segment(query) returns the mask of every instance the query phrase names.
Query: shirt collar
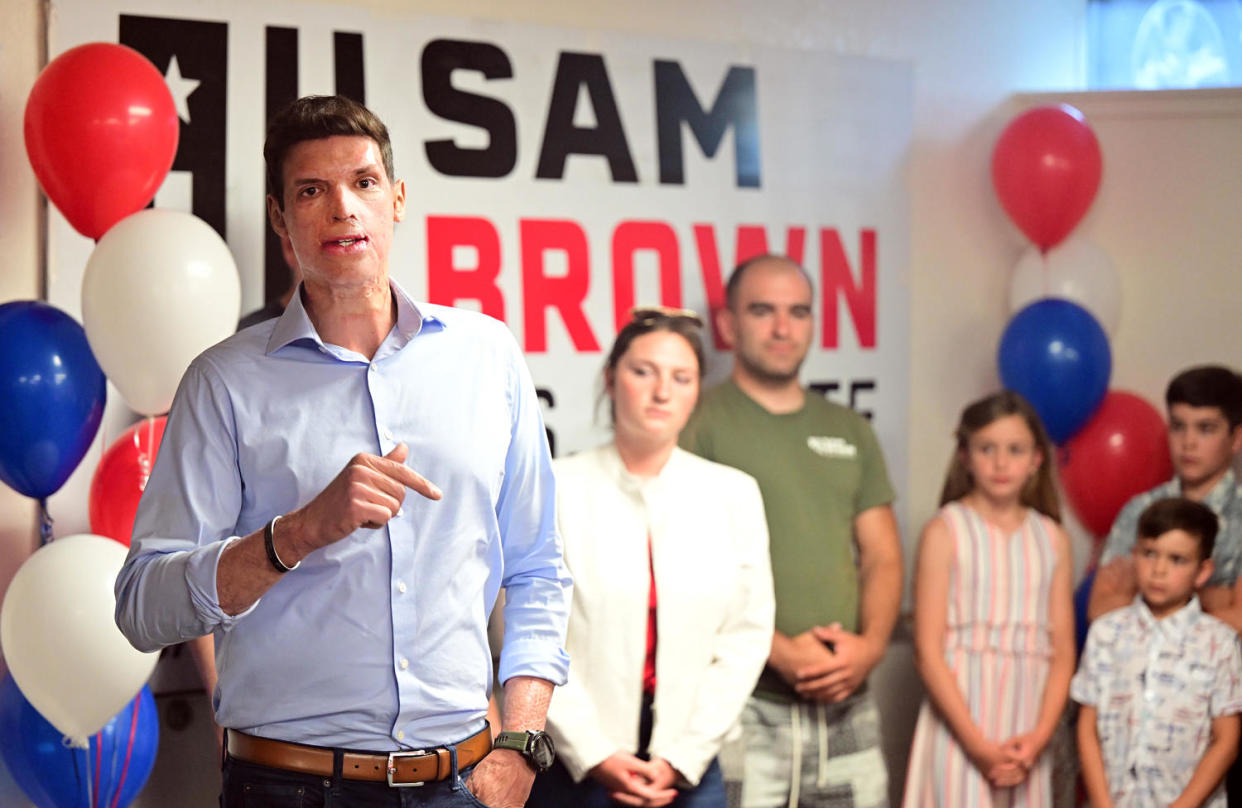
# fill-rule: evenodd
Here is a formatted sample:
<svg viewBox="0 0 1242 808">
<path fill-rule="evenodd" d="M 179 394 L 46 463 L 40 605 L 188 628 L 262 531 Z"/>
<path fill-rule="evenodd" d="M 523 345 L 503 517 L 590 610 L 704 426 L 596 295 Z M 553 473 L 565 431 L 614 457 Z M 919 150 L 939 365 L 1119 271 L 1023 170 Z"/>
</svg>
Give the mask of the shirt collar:
<svg viewBox="0 0 1242 808">
<path fill-rule="evenodd" d="M 397 304 L 397 318 L 395 326 L 374 358 L 377 360 L 400 349 L 425 330 L 431 333 L 443 330 L 445 326 L 443 321 L 431 314 L 422 312 L 396 281 L 390 278 L 389 284 Z M 277 321 L 266 347 L 268 356 L 288 345 L 304 340 L 309 341 L 326 351 L 331 350 L 320 338 L 306 311 L 302 298 L 303 284 L 299 283 L 284 312 Z"/>
<path fill-rule="evenodd" d="M 1226 507 L 1236 495 L 1236 475 L 1231 467 L 1203 499 L 1203 504 L 1210 508 L 1219 515 L 1225 512 Z"/>
<path fill-rule="evenodd" d="M 1168 637 L 1176 637 L 1184 634 L 1203 612 L 1197 595 L 1193 595 L 1189 602 L 1176 612 L 1161 620 L 1156 619 L 1140 594 L 1135 599 L 1136 612 L 1141 626 L 1152 631 L 1157 631 Z"/>
<path fill-rule="evenodd" d="M 643 498 L 663 490 L 670 476 L 676 474 L 682 463 L 681 450 L 676 446 L 665 465 L 655 477 L 643 477 L 632 473 L 626 468 L 614 441 L 610 441 L 603 449 L 603 464 L 609 476 L 614 479 L 622 490 Z"/>
</svg>

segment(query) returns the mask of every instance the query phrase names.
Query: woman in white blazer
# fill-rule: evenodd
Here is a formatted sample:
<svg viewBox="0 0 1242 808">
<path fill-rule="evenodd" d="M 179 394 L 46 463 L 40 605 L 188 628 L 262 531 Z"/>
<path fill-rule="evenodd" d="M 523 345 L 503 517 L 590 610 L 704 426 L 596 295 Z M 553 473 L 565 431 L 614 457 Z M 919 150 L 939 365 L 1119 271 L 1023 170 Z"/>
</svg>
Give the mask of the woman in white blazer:
<svg viewBox="0 0 1242 808">
<path fill-rule="evenodd" d="M 568 685 L 556 689 L 548 715 L 548 729 L 557 746 L 558 763 L 537 778 L 528 806 L 548 808 L 624 805 L 723 808 L 726 797 L 716 756 L 754 686 L 770 650 L 774 610 L 766 525 L 758 484 L 743 472 L 696 457 L 676 447 L 678 436 L 697 402 L 704 358 L 699 317 L 684 310 L 640 309 L 620 332 L 604 366 L 605 391 L 610 399 L 615 438 L 607 445 L 556 462 L 558 523 L 575 586 L 566 644 L 572 663 Z"/>
</svg>

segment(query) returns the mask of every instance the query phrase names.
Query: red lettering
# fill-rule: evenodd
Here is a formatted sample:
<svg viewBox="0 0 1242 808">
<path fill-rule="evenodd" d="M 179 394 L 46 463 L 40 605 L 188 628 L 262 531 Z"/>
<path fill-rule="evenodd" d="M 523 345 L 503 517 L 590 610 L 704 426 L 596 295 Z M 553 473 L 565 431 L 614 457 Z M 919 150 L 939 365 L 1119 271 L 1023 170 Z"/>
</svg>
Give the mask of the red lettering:
<svg viewBox="0 0 1242 808">
<path fill-rule="evenodd" d="M 426 224 L 428 264 L 428 300 L 433 303 L 451 306 L 462 300 L 479 300 L 483 313 L 501 320 L 505 320 L 505 304 L 503 296 L 496 283 L 501 267 L 499 234 L 489 220 L 474 217 L 428 216 Z M 473 267 L 456 266 L 453 258 L 454 248 L 459 246 L 473 247 L 477 254 L 477 259 Z"/>
<path fill-rule="evenodd" d="M 669 224 L 661 222 L 626 221 L 618 225 L 613 234 L 612 251 L 615 321 L 618 332 L 630 319 L 630 310 L 635 304 L 634 255 L 639 250 L 655 251 L 659 263 L 660 305 L 681 308 L 680 252 L 676 234 Z"/>
<path fill-rule="evenodd" d="M 714 225 L 700 224 L 693 227 L 709 312 L 707 318 L 710 322 L 714 346 L 719 350 L 727 350 L 730 346 L 725 342 L 717 327 L 715 314 L 725 307 L 724 283 L 715 235 Z M 760 225 L 740 225 L 736 232 L 734 267 L 750 258 L 769 252 L 766 228 Z M 799 264 L 804 260 L 806 228 L 801 227 L 788 227 L 786 233 L 786 255 Z"/>
<path fill-rule="evenodd" d="M 523 293 L 525 348 L 527 352 L 538 353 L 547 351 L 547 323 L 546 310 L 550 307 L 558 310 L 576 350 L 580 352 L 597 352 L 601 349 L 591 330 L 582 308 L 582 303 L 589 291 L 590 275 L 587 238 L 581 226 L 574 221 L 522 219 L 519 223 Z M 544 273 L 546 252 L 562 252 L 566 260 L 566 273 L 558 278 Z"/>
<path fill-rule="evenodd" d="M 861 276 L 857 284 L 839 235 L 835 229 L 824 228 L 820 231 L 823 326 L 822 345 L 825 349 L 836 349 L 839 344 L 838 296 L 843 298 L 849 310 L 861 348 L 876 348 L 876 234 L 874 229 L 865 228 L 860 231 L 860 252 Z"/>
</svg>

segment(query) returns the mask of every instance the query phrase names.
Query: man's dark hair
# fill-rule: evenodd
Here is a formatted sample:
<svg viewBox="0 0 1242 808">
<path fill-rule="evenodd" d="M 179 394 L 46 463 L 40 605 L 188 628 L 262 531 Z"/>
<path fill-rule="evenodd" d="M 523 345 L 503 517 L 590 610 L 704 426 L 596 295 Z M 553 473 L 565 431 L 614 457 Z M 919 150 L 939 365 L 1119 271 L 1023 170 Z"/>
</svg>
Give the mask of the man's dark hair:
<svg viewBox="0 0 1242 808">
<path fill-rule="evenodd" d="M 1219 529 L 1219 520 L 1213 511 L 1201 503 L 1182 497 L 1159 499 L 1143 510 L 1138 523 L 1137 536 L 1139 540 L 1156 538 L 1172 530 L 1182 530 L 1198 540 L 1201 561 L 1211 557 Z"/>
<path fill-rule="evenodd" d="M 1166 405 L 1170 407 L 1174 404 L 1184 404 L 1194 407 L 1214 407 L 1221 410 L 1231 430 L 1242 423 L 1242 377 L 1227 367 L 1216 365 L 1204 365 L 1184 370 L 1172 379 L 1166 391 Z"/>
<path fill-rule="evenodd" d="M 393 181 L 394 173 L 392 149 L 387 128 L 375 114 L 364 106 L 345 96 L 312 96 L 297 99 L 280 110 L 269 124 L 263 153 L 266 165 L 267 190 L 277 201 L 280 208 L 284 209 L 283 188 L 283 164 L 290 149 L 300 142 L 342 135 L 369 137 L 379 146 L 388 180 Z"/>
<path fill-rule="evenodd" d="M 782 262 L 796 268 L 806 279 L 809 285 L 814 289 L 814 285 L 808 273 L 800 264 L 787 256 L 765 253 L 747 259 L 736 266 L 731 273 L 725 287 L 726 307 L 734 311 L 739 287 L 743 276 L 747 270 L 758 264 L 770 261 Z"/>
</svg>

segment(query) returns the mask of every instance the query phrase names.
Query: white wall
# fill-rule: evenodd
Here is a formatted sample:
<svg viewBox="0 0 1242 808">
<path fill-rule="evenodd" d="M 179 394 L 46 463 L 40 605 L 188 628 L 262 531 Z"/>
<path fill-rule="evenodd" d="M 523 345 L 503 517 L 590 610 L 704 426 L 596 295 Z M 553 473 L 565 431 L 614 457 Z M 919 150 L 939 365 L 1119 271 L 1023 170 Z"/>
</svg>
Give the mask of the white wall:
<svg viewBox="0 0 1242 808">
<path fill-rule="evenodd" d="M 915 65 L 915 140 L 910 151 L 911 245 L 911 390 L 906 495 L 898 508 L 911 543 L 918 526 L 932 514 L 951 444 L 949 436 L 963 403 L 996 387 L 995 348 L 1005 323 L 1008 274 L 1026 245 L 996 204 L 989 178 L 990 149 L 998 133 L 1021 107 L 1049 100 L 1046 96 L 1012 98 L 1023 91 L 1069 91 L 1082 85 L 1085 12 L 1083 0 L 1008 3 L 980 0 L 928 3 L 915 0 L 639 0 L 618 4 L 539 0 L 514 5 L 473 0 L 372 1 L 355 3 L 377 10 L 507 19 L 561 26 L 815 49 L 907 61 Z M 1105 163 L 1102 190 L 1082 230 L 1110 253 L 1123 278 L 1123 320 L 1114 341 L 1114 385 L 1135 390 L 1158 402 L 1166 379 L 1180 366 L 1210 360 L 1237 363 L 1242 323 L 1234 311 L 1242 291 L 1236 211 L 1242 207 L 1242 157 L 1236 148 L 1242 129 L 1238 93 L 1218 91 L 1188 94 L 1131 95 L 1058 95 L 1083 109 L 1102 142 Z M 4 0 L 0 15 L 6 34 L 0 49 L 0 243 L 6 262 L 0 269 L 0 300 L 37 294 L 37 205 L 20 138 L 21 111 L 37 62 L 37 0 Z M 9 492 L 0 490 L 0 589 L 34 538 L 32 510 Z M 907 694 L 890 711 L 890 742 L 898 765 L 914 709 L 907 647 L 897 646 L 882 674 L 888 692 Z M 205 792 L 181 804 L 214 804 Z"/>
</svg>

